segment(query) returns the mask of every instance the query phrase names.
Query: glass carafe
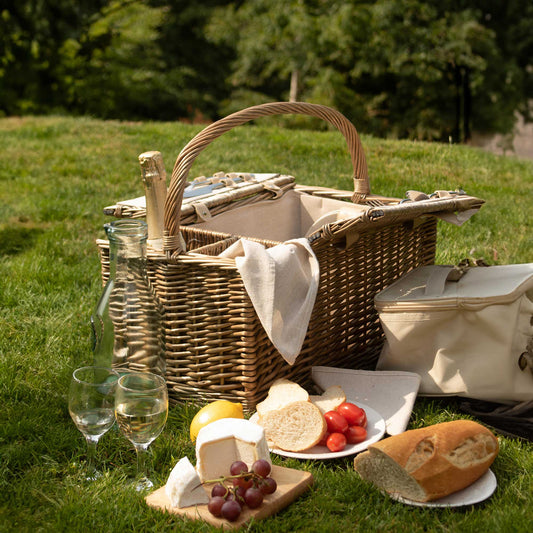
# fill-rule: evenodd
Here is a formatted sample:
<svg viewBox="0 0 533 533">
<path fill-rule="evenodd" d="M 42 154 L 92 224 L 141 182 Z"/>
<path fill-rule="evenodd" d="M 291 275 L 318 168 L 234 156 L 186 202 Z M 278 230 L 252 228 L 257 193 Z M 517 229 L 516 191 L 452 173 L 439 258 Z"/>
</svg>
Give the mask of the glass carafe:
<svg viewBox="0 0 533 533">
<path fill-rule="evenodd" d="M 109 242 L 110 257 L 109 264 L 109 277 L 91 320 L 93 335 L 94 365 L 116 369 L 119 373 L 129 371 L 151 372 L 163 376 L 166 370 L 161 306 L 147 276 L 146 257 L 147 225 L 143 220 L 121 219 L 104 225 Z"/>
</svg>

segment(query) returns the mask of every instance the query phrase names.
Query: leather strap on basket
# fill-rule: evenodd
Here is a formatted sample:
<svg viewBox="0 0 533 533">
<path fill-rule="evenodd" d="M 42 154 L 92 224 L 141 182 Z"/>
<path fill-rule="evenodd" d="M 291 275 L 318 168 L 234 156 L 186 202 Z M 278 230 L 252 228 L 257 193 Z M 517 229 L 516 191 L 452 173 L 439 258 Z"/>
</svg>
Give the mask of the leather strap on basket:
<svg viewBox="0 0 533 533">
<path fill-rule="evenodd" d="M 189 172 L 197 156 L 213 141 L 229 130 L 252 120 L 265 116 L 287 114 L 300 114 L 314 116 L 320 118 L 336 127 L 345 136 L 353 167 L 354 191 L 352 202 L 357 203 L 370 194 L 370 187 L 366 160 L 359 136 L 353 124 L 339 112 L 326 106 L 300 102 L 277 102 L 258 105 L 234 113 L 208 126 L 194 137 L 183 149 L 177 159 L 173 170 L 165 204 L 164 230 L 164 249 L 169 258 L 176 258 L 183 250 L 179 240 L 180 217 L 180 210 Z"/>
</svg>

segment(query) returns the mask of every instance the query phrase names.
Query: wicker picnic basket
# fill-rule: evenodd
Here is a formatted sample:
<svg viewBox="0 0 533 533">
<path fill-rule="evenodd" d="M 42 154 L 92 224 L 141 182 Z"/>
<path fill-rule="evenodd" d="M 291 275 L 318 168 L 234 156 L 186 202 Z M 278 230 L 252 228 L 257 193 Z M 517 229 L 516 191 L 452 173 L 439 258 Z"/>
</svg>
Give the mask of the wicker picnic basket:
<svg viewBox="0 0 533 533">
<path fill-rule="evenodd" d="M 303 103 L 280 102 L 255 106 L 228 116 L 206 127 L 183 148 L 174 166 L 165 205 L 164 251 L 148 253 L 148 272 L 164 309 L 164 326 L 166 337 L 167 381 L 171 400 L 200 402 L 224 399 L 241 402 L 248 412 L 264 398 L 272 382 L 281 377 L 294 380 L 303 385 L 311 385 L 311 367 L 320 365 L 357 369 L 374 369 L 385 338 L 373 302 L 374 296 L 402 275 L 416 267 L 433 263 L 435 256 L 437 215 L 479 208 L 483 201 L 460 193 L 431 200 L 408 201 L 371 194 L 365 157 L 356 128 L 341 114 L 325 106 Z M 325 224 L 308 238 L 319 263 L 320 279 L 317 297 L 302 350 L 293 365 L 287 364 L 269 340 L 248 297 L 234 260 L 217 256 L 239 238 L 240 234 L 201 228 L 203 224 L 195 224 L 194 208 L 189 205 L 185 225 L 181 216 L 182 201 L 189 171 L 196 158 L 211 142 L 234 127 L 264 116 L 279 114 L 303 114 L 318 117 L 334 125 L 345 137 L 354 172 L 354 191 L 341 191 L 320 187 L 296 185 L 290 180 L 277 189 L 294 189 L 298 194 L 337 200 L 351 200 L 362 208 L 359 215 L 349 219 Z M 246 205 L 251 217 L 259 204 L 278 201 L 279 192 L 270 187 L 238 199 L 212 196 L 207 204 L 225 212 Z M 103 280 L 108 276 L 108 245 L 99 240 Z M 267 247 L 277 245 L 280 241 L 256 238 Z M 187 250 L 182 249 L 180 234 L 184 237 Z"/>
</svg>

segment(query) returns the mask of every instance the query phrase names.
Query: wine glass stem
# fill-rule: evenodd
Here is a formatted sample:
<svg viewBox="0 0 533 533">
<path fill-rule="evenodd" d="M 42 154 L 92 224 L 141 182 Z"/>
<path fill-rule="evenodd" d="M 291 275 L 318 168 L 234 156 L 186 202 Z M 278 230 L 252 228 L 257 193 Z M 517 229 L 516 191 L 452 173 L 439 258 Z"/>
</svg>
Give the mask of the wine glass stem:
<svg viewBox="0 0 533 533">
<path fill-rule="evenodd" d="M 135 445 L 135 447 L 137 458 L 137 478 L 147 478 L 146 465 L 146 461 L 147 451 L 148 445 Z"/>
<path fill-rule="evenodd" d="M 92 476 L 96 471 L 95 462 L 96 454 L 96 450 L 98 439 L 95 439 L 89 436 L 86 436 L 87 446 L 87 475 Z"/>
</svg>

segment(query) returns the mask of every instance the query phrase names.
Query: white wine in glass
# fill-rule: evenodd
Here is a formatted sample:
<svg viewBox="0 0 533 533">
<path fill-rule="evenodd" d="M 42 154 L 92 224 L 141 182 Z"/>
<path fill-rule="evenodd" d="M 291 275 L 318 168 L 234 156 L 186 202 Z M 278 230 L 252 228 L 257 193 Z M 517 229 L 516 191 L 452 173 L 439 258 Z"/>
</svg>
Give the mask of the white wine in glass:
<svg viewBox="0 0 533 533">
<path fill-rule="evenodd" d="M 114 395 L 119 375 L 113 370 L 100 367 L 88 366 L 76 369 L 73 373 L 69 390 L 69 412 L 72 419 L 79 430 L 85 437 L 87 444 L 87 480 L 95 480 L 100 475 L 95 466 L 95 457 L 97 444 L 102 435 L 106 433 L 114 424 Z"/>
<path fill-rule="evenodd" d="M 146 476 L 145 458 L 148 447 L 160 434 L 165 426 L 168 414 L 168 397 L 167 386 L 164 378 L 155 374 L 143 372 L 130 372 L 121 376 L 118 382 L 115 400 L 115 415 L 119 428 L 126 438 L 134 445 L 137 456 L 137 480 L 135 485 L 136 491 L 142 491 L 153 487 L 153 482 Z"/>
</svg>

